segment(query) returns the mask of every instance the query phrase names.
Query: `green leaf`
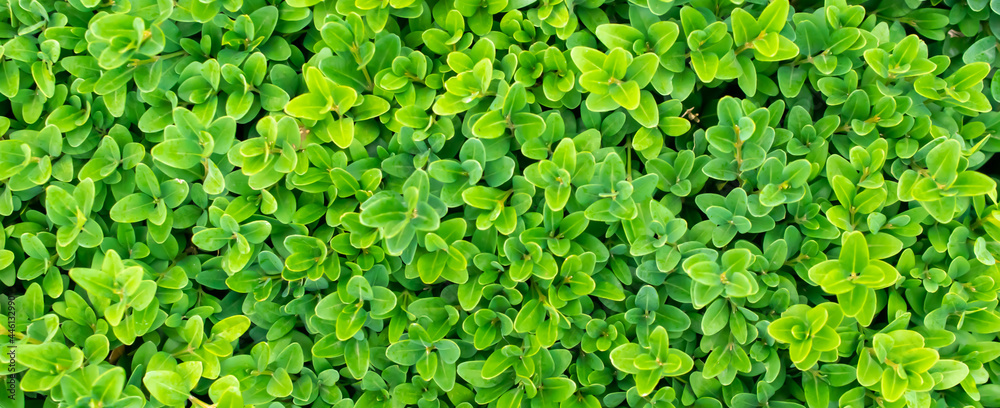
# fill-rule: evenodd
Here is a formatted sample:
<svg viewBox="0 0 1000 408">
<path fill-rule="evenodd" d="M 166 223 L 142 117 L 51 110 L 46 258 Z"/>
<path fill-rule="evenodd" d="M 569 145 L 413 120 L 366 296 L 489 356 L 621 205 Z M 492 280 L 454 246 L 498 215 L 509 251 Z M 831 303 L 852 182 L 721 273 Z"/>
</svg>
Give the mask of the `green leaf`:
<svg viewBox="0 0 1000 408">
<path fill-rule="evenodd" d="M 719 60 L 717 56 L 713 54 L 705 53 L 698 51 L 691 51 L 691 63 L 698 77 L 701 81 L 706 83 L 714 80 L 719 68 Z"/>
<path fill-rule="evenodd" d="M 266 390 L 269 395 L 278 398 L 288 397 L 293 391 L 293 384 L 287 371 L 282 367 L 278 367 L 274 372 L 267 384 Z"/>
<path fill-rule="evenodd" d="M 342 341 L 349 339 L 355 335 L 364 325 L 368 318 L 368 314 L 366 310 L 360 307 L 349 306 L 344 308 L 337 317 L 336 326 L 337 337 Z"/>
<path fill-rule="evenodd" d="M 229 317 L 220 321 L 213 326 L 211 332 L 213 337 L 220 338 L 230 342 L 235 341 L 247 331 L 250 327 L 251 323 L 250 319 L 245 316 L 238 315 Z"/>
<path fill-rule="evenodd" d="M 895 401 L 902 397 L 903 394 L 906 390 L 907 381 L 905 379 L 901 378 L 891 369 L 886 369 L 883 373 L 881 383 L 881 394 L 889 401 Z"/>
<path fill-rule="evenodd" d="M 393 362 L 406 366 L 410 366 L 414 365 L 424 357 L 427 349 L 420 344 L 410 340 L 404 340 L 389 346 L 386 350 L 386 356 Z"/>
<path fill-rule="evenodd" d="M 742 46 L 746 43 L 756 38 L 760 34 L 761 28 L 751 14 L 740 8 L 733 10 L 732 17 L 733 37 L 737 46 Z"/>
<path fill-rule="evenodd" d="M 969 330 L 975 333 L 993 333 L 1000 324 L 1000 316 L 995 312 L 987 310 L 983 310 L 975 312 L 963 314 L 961 329 Z"/>
<path fill-rule="evenodd" d="M 966 65 L 960 68 L 947 78 L 946 81 L 951 86 L 958 90 L 965 90 L 973 87 L 982 82 L 990 72 L 990 65 L 986 62 L 976 62 Z"/>
<path fill-rule="evenodd" d="M 647 91 L 641 91 L 639 105 L 633 110 L 628 111 L 635 120 L 644 127 L 649 128 L 656 127 L 659 123 L 659 110 L 652 94 Z"/>
<path fill-rule="evenodd" d="M 598 26 L 595 35 L 609 50 L 615 48 L 623 48 L 626 50 L 631 51 L 634 44 L 638 41 L 645 39 L 645 36 L 638 30 L 628 25 L 622 24 L 603 24 Z"/>
<path fill-rule="evenodd" d="M 487 112 L 476 121 L 472 128 L 473 134 L 477 137 L 485 139 L 493 139 L 503 136 L 506 131 L 508 124 L 508 118 L 503 117 L 500 110 L 493 110 Z"/>
<path fill-rule="evenodd" d="M 300 118 L 312 120 L 321 120 L 325 118 L 327 113 L 333 108 L 333 102 L 318 93 L 309 92 L 295 97 L 283 108 L 288 115 Z"/>
<path fill-rule="evenodd" d="M 150 393 L 153 398 L 167 406 L 185 406 L 189 397 L 189 390 L 184 388 L 184 381 L 180 374 L 172 371 L 148 371 L 143 378 L 143 383 Z"/>
<path fill-rule="evenodd" d="M 991 197 L 996 197 L 996 182 L 990 177 L 981 173 L 972 171 L 964 171 L 957 174 L 953 183 L 946 188 L 954 193 L 958 196 L 976 196 L 987 195 Z"/>
<path fill-rule="evenodd" d="M 927 155 L 926 160 L 930 175 L 937 183 L 945 185 L 951 185 L 957 178 L 958 161 L 961 156 L 961 146 L 959 142 L 953 139 L 949 139 L 933 148 Z"/>
<path fill-rule="evenodd" d="M 115 203 L 110 212 L 111 219 L 116 222 L 125 223 L 133 223 L 145 220 L 150 216 L 156 204 L 152 198 L 142 193 L 134 193 Z"/>
<path fill-rule="evenodd" d="M 940 359 L 927 371 L 931 374 L 935 381 L 934 390 L 941 390 L 949 389 L 956 386 L 968 377 L 970 371 L 968 366 L 962 362 L 950 359 Z"/>
<path fill-rule="evenodd" d="M 189 169 L 199 165 L 202 162 L 204 150 L 197 142 L 187 139 L 172 139 L 161 142 L 152 148 L 151 153 L 154 159 L 171 167 L 179 169 Z"/>
<path fill-rule="evenodd" d="M 783 29 L 788 17 L 789 8 L 789 4 L 788 0 L 774 0 L 764 8 L 757 20 L 762 31 L 770 33 L 778 33 Z"/>
<path fill-rule="evenodd" d="M 638 108 L 640 101 L 640 90 L 638 84 L 632 81 L 627 81 L 614 85 L 609 88 L 609 94 L 614 101 L 626 109 L 633 110 Z"/>
<path fill-rule="evenodd" d="M 844 233 L 840 257 L 840 264 L 843 269 L 851 274 L 860 275 L 868 265 L 870 257 L 868 245 L 862 233 L 858 232 Z"/>
<path fill-rule="evenodd" d="M 499 376 L 515 363 L 518 359 L 518 356 L 511 355 L 507 356 L 503 352 L 498 350 L 489 356 L 484 363 L 482 369 L 482 377 L 488 380 Z"/>
</svg>

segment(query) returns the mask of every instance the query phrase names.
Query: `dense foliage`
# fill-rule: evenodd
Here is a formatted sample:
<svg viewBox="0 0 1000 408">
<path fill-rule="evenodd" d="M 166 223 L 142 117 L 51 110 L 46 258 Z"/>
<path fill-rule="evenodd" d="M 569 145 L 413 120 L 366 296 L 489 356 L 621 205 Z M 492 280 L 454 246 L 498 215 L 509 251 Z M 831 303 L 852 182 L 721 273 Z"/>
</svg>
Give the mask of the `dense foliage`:
<svg viewBox="0 0 1000 408">
<path fill-rule="evenodd" d="M 103 408 L 210 407 L 460 408 L 887 407 L 1000 407 L 1000 268 L 1000 215 L 996 187 L 998 139 L 1000 0 L 825 0 L 402 0 L 5 0 L 0 23 L 0 220 L 0 283 L 14 299 L 6 309 L 14 325 L 3 327 L 0 352 L 16 351 L 16 371 L 2 363 L 5 386 L 16 379 L 16 399 L 0 405 Z"/>
</svg>

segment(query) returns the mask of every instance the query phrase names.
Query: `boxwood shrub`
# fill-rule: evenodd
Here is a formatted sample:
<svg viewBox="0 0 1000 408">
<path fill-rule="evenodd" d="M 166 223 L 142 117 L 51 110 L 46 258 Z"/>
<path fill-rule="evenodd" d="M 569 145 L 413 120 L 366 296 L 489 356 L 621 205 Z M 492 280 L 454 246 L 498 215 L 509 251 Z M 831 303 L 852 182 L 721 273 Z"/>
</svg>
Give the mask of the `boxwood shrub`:
<svg viewBox="0 0 1000 408">
<path fill-rule="evenodd" d="M 747 408 L 1000 407 L 1000 268 L 1000 208 L 997 204 L 1000 80 L 1000 0 L 6 0 L 0 12 L 0 274 L 9 321 L 1 331 L 3 407 L 154 408 L 332 407 L 337 408 Z"/>
</svg>

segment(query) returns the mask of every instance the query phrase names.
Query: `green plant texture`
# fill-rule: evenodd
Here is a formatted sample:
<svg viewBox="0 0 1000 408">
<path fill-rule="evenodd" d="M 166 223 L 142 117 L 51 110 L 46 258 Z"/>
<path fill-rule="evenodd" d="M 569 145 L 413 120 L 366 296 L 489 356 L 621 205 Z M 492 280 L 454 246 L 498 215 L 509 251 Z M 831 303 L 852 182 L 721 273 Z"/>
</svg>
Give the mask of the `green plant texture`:
<svg viewBox="0 0 1000 408">
<path fill-rule="evenodd" d="M 1000 408 L 1000 211 L 997 194 L 1000 158 L 1000 0 L 0 0 L 0 285 L 9 322 L 0 329 L 0 408 L 682 408 Z"/>
</svg>

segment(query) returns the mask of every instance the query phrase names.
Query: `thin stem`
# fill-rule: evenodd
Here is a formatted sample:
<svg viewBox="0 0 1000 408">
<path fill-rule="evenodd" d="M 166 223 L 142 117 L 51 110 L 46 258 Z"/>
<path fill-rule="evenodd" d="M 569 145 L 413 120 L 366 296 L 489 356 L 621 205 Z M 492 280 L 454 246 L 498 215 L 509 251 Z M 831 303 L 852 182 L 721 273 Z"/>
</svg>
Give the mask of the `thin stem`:
<svg viewBox="0 0 1000 408">
<path fill-rule="evenodd" d="M 0 335 L 7 335 L 7 336 L 11 335 L 11 333 L 8 329 L 7 327 L 0 327 Z M 25 336 L 23 333 L 15 331 L 13 334 L 15 338 L 20 340 L 25 338 Z"/>
<path fill-rule="evenodd" d="M 216 406 L 213 404 L 208 404 L 193 396 L 189 396 L 189 400 L 194 404 L 201 407 L 206 408 L 213 408 Z"/>
<path fill-rule="evenodd" d="M 366 66 L 361 66 L 361 58 L 357 44 L 352 44 L 351 48 L 350 50 L 354 58 L 365 78 L 367 82 L 367 89 L 369 90 L 373 89 L 373 82 L 371 77 L 368 71 Z"/>
</svg>

